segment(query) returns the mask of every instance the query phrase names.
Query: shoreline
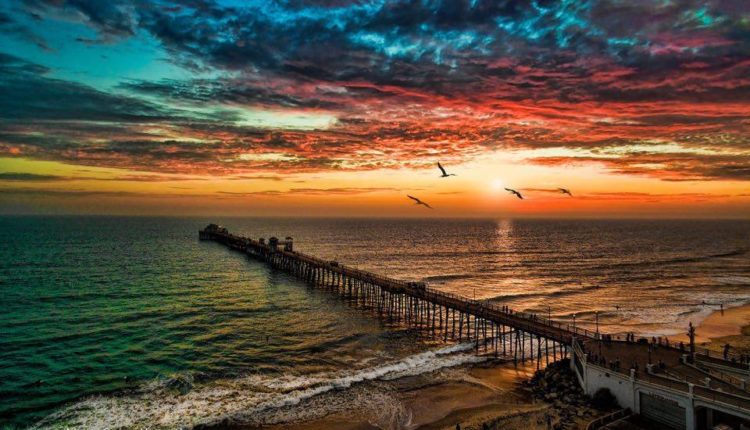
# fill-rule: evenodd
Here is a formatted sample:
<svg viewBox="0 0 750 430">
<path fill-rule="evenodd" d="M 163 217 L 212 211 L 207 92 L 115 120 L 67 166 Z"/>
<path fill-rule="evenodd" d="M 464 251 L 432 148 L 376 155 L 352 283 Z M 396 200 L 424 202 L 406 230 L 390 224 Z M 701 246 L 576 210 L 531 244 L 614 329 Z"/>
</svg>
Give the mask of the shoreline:
<svg viewBox="0 0 750 430">
<path fill-rule="evenodd" d="M 536 363 L 514 366 L 512 362 L 498 361 L 473 365 L 466 369 L 464 377 L 432 383 L 414 382 L 420 377 L 408 377 L 396 382 L 393 395 L 408 413 L 408 421 L 398 423 L 393 422 L 384 428 L 425 429 L 454 429 L 459 422 L 462 428 L 481 428 L 483 423 L 505 417 L 522 419 L 543 414 L 548 408 L 547 403 L 536 401 L 524 384 L 531 379 L 536 369 Z M 374 430 L 383 428 L 383 423 L 376 425 L 370 416 L 373 411 L 359 410 L 355 405 L 350 411 L 332 414 L 308 421 L 273 424 L 260 426 L 229 423 L 210 427 L 212 429 L 237 430 L 309 430 L 328 429 L 351 430 Z"/>
<path fill-rule="evenodd" d="M 715 351 L 721 351 L 726 343 L 744 353 L 750 353 L 750 303 L 721 310 L 714 311 L 696 325 L 696 345 Z M 675 335 L 667 336 L 671 342 L 690 342 L 686 331 Z"/>
<path fill-rule="evenodd" d="M 714 350 L 721 351 L 724 345 L 728 344 L 734 349 L 744 353 L 750 353 L 750 304 L 746 304 L 741 306 L 735 307 L 712 313 L 696 327 L 696 342 L 702 346 Z"/>
</svg>

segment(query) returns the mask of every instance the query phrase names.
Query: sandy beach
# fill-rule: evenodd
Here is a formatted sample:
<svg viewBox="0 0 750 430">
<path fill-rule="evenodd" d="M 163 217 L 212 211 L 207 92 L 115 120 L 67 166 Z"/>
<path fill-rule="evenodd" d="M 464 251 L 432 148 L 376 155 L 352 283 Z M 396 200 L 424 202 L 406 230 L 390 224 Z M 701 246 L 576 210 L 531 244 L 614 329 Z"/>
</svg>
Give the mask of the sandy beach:
<svg viewBox="0 0 750 430">
<path fill-rule="evenodd" d="M 460 379 L 428 384 L 405 378 L 395 384 L 400 388 L 393 393 L 409 415 L 408 424 L 396 426 L 393 428 L 422 429 L 454 429 L 457 423 L 463 428 L 481 428 L 483 422 L 506 420 L 510 428 L 534 429 L 537 421 L 541 424 L 548 405 L 544 403 L 533 400 L 528 390 L 521 385 L 532 376 L 536 368 L 535 364 L 515 367 L 512 363 L 502 362 L 482 364 L 466 370 L 465 376 Z M 309 430 L 322 429 L 361 430 L 383 428 L 372 424 L 368 417 L 372 411 L 362 411 L 354 410 L 346 413 L 330 415 L 320 419 L 299 423 L 287 423 L 280 425 L 263 426 L 262 429 L 281 430 Z M 253 430 L 261 427 L 235 425 L 230 425 L 217 428 L 240 430 Z M 511 426 L 513 422 L 523 423 L 523 427 Z"/>
<path fill-rule="evenodd" d="M 746 305 L 715 312 L 699 324 L 696 329 L 696 342 L 707 348 L 714 350 L 721 351 L 725 344 L 729 344 L 735 351 L 744 354 L 750 353 L 750 305 Z"/>
<path fill-rule="evenodd" d="M 738 349 L 750 350 L 750 304 L 721 310 L 716 310 L 696 325 L 696 344 L 710 349 L 721 350 L 726 343 Z M 688 342 L 687 326 L 682 333 L 667 336 L 671 342 Z"/>
</svg>

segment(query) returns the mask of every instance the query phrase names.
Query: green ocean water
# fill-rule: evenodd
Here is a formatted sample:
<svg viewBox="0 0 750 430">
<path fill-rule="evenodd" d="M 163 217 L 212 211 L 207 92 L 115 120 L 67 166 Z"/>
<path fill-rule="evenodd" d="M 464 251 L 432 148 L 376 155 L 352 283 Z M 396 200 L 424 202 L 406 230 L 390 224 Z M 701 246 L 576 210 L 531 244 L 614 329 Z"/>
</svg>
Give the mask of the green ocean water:
<svg viewBox="0 0 750 430">
<path fill-rule="evenodd" d="M 9 425 L 29 425 L 58 407 L 90 395 L 112 393 L 157 380 L 184 390 L 192 383 L 251 374 L 273 374 L 291 369 L 300 373 L 328 371 L 343 367 L 371 348 L 381 349 L 379 337 L 388 336 L 377 321 L 363 316 L 330 298 L 305 288 L 299 282 L 259 264 L 253 264 L 217 244 L 197 242 L 197 229 L 207 223 L 197 220 L 146 218 L 0 218 L 3 253 L 0 268 L 0 400 L 0 421 Z"/>
<path fill-rule="evenodd" d="M 679 332 L 688 320 L 697 321 L 722 304 L 729 306 L 750 302 L 750 223 L 738 221 L 649 222 L 645 221 L 375 220 L 155 218 L 137 217 L 0 217 L 0 426 L 106 428 L 114 425 L 177 428 L 231 417 L 253 423 L 279 423 L 310 418 L 353 401 L 354 386 L 366 386 L 369 401 L 380 399 L 372 408 L 393 415 L 401 412 L 378 387 L 367 382 L 400 377 L 473 362 L 472 354 L 460 346 L 437 345 L 406 328 L 391 326 L 329 295 L 214 243 L 197 241 L 197 230 L 210 222 L 220 222 L 235 232 L 255 237 L 292 235 L 299 250 L 405 279 L 425 280 L 438 289 L 506 303 L 517 309 L 552 313 L 557 319 L 570 319 L 575 312 L 581 325 L 593 324 L 593 313 L 599 310 L 602 327 L 646 333 Z M 315 402 L 324 392 L 328 400 Z"/>
</svg>

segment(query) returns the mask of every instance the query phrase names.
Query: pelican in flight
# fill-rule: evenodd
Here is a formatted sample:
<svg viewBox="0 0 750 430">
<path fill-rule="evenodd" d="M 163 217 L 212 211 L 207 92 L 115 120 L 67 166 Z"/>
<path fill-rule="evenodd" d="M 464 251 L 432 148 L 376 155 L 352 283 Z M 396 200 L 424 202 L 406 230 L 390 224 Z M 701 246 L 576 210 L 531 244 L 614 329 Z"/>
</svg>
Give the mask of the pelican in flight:
<svg viewBox="0 0 750 430">
<path fill-rule="evenodd" d="M 558 188 L 558 191 L 563 194 L 566 194 L 572 197 L 572 194 L 569 189 L 563 188 Z"/>
<path fill-rule="evenodd" d="M 514 189 L 509 188 L 505 188 L 505 190 L 515 195 L 520 199 L 524 199 L 521 193 Z"/>
<path fill-rule="evenodd" d="M 415 201 L 417 205 L 422 205 L 430 209 L 433 209 L 430 205 L 424 202 L 417 198 L 410 195 L 407 195 L 407 197 Z"/>
<path fill-rule="evenodd" d="M 443 178 L 451 176 L 457 176 L 454 174 L 448 174 L 441 164 L 442 163 L 438 162 L 438 167 L 441 171 L 442 173 L 441 177 Z"/>
</svg>

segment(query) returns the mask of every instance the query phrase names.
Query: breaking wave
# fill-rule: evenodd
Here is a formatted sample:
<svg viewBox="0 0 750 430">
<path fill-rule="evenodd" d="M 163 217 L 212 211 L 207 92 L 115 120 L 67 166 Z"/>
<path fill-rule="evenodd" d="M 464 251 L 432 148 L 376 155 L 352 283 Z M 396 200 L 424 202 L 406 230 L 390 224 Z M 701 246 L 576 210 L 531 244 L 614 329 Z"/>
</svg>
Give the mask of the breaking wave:
<svg viewBox="0 0 750 430">
<path fill-rule="evenodd" d="M 549 291 L 511 293 L 493 297 L 490 300 L 497 302 L 501 302 L 509 300 L 513 300 L 531 298 L 548 298 L 561 297 L 582 294 L 592 291 L 595 291 L 603 287 L 597 285 L 589 285 L 585 286 L 575 286 L 571 288 L 566 288 Z"/>
<path fill-rule="evenodd" d="M 182 375 L 166 380 L 154 381 L 135 391 L 115 395 L 91 397 L 56 412 L 31 428 L 40 429 L 64 427 L 98 428 L 164 427 L 168 428 L 189 427 L 230 422 L 257 425 L 277 424 L 312 419 L 334 412 L 346 410 L 355 404 L 360 408 L 377 403 L 377 407 L 368 409 L 379 412 L 379 416 L 370 419 L 381 428 L 396 428 L 402 426 L 410 419 L 409 415 L 384 387 L 364 387 L 362 383 L 387 381 L 434 372 L 442 369 L 480 362 L 486 360 L 471 353 L 473 343 L 455 345 L 413 355 L 388 363 L 357 370 L 299 376 L 291 375 L 274 376 L 258 374 L 231 380 L 219 380 L 203 385 L 195 385 L 192 376 Z M 296 407 L 305 401 L 305 408 Z M 327 396 L 325 400 L 318 400 L 322 396 Z"/>
<path fill-rule="evenodd" d="M 613 265 L 608 265 L 608 267 L 626 267 L 649 266 L 655 266 L 679 264 L 712 261 L 710 260 L 741 256 L 742 256 L 748 253 L 747 249 L 742 248 L 726 252 L 704 255 L 692 256 L 678 257 L 667 259 L 630 262 L 625 262 Z"/>
</svg>

